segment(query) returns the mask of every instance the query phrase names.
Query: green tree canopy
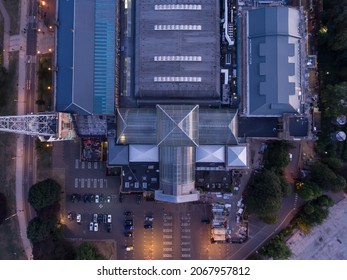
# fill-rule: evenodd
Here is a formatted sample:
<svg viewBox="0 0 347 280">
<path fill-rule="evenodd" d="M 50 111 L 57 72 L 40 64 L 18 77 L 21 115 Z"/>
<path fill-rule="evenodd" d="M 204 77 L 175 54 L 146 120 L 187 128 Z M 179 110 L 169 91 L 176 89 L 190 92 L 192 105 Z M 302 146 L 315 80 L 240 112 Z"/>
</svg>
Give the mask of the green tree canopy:
<svg viewBox="0 0 347 280">
<path fill-rule="evenodd" d="M 321 162 L 316 162 L 311 168 L 311 173 L 312 181 L 316 183 L 322 190 L 328 191 L 332 191 L 337 192 L 342 190 L 346 187 L 346 183 L 345 179 L 341 176 L 340 175 L 336 175 L 327 165 Z"/>
<path fill-rule="evenodd" d="M 77 249 L 76 255 L 76 259 L 79 260 L 101 260 L 105 259 L 104 256 L 102 256 L 97 248 L 93 245 L 89 243 L 85 242 L 83 242 Z"/>
<path fill-rule="evenodd" d="M 4 221 L 8 214 L 7 199 L 4 193 L 0 193 L 0 225 L 1 225 L 3 221 Z"/>
<path fill-rule="evenodd" d="M 285 141 L 274 141 L 269 143 L 264 155 L 265 160 L 264 161 L 264 168 L 267 169 L 272 170 L 277 174 L 281 174 L 283 173 L 283 169 L 289 164 L 289 149 L 293 147 L 292 146 L 289 142 Z"/>
<path fill-rule="evenodd" d="M 30 239 L 33 244 L 41 242 L 48 238 L 50 235 L 54 234 L 55 230 L 55 225 L 57 224 L 53 221 L 46 220 L 42 220 L 38 217 L 36 217 L 29 221 L 27 232 L 28 239 Z"/>
<path fill-rule="evenodd" d="M 322 192 L 318 185 L 313 182 L 309 181 L 304 181 L 302 185 L 297 191 L 298 195 L 303 199 L 306 200 L 312 200 L 322 195 Z"/>
<path fill-rule="evenodd" d="M 30 204 L 37 210 L 50 206 L 54 204 L 60 200 L 60 194 L 61 188 L 59 184 L 55 181 L 52 179 L 47 179 L 45 180 L 37 183 L 31 187 L 29 191 L 29 195 L 28 199 Z"/>
<path fill-rule="evenodd" d="M 272 171 L 264 169 L 263 173 L 258 173 L 254 178 L 253 182 L 249 186 L 247 191 L 246 200 L 247 208 L 251 213 L 255 213 L 261 217 L 265 217 L 271 215 L 277 214 L 278 210 L 280 209 L 282 196 L 281 187 L 281 183 L 279 177 Z"/>
<path fill-rule="evenodd" d="M 289 258 L 292 254 L 291 250 L 289 248 L 286 244 L 283 239 L 278 236 L 277 236 L 272 239 L 263 247 L 259 250 L 259 253 L 263 255 L 274 259 L 275 260 L 285 260 Z"/>
</svg>

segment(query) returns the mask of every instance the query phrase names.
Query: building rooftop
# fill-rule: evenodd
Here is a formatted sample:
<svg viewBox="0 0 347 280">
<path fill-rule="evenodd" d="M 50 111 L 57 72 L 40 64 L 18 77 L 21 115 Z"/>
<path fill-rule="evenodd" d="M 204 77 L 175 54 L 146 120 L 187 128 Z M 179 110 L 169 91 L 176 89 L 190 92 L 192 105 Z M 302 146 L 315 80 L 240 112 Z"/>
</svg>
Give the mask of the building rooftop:
<svg viewBox="0 0 347 280">
<path fill-rule="evenodd" d="M 184 4 L 174 4 L 170 1 L 162 0 L 163 1 L 144 0 L 136 2 L 136 34 L 138 34 L 136 42 L 135 89 L 135 94 L 138 98 L 156 100 L 166 98 L 173 98 L 187 104 L 184 100 L 195 99 L 198 105 L 200 99 L 219 99 L 220 89 L 220 56 L 218 51 L 220 42 L 219 21 L 219 1 L 211 0 L 186 0 Z"/>
<path fill-rule="evenodd" d="M 276 7 L 269 7 L 251 10 L 248 13 L 248 26 L 247 30 L 248 46 L 248 115 L 259 116 L 279 116 L 285 113 L 296 113 L 300 108 L 300 88 L 301 84 L 300 75 L 300 41 L 301 37 L 299 33 L 300 14 L 298 10 L 293 8 L 280 6 Z"/>
<path fill-rule="evenodd" d="M 58 6 L 57 50 L 56 85 L 56 111 L 76 113 L 81 115 L 96 114 L 114 114 L 115 56 L 115 29 L 116 1 L 112 0 L 77 0 L 73 1 L 59 1 Z"/>
</svg>

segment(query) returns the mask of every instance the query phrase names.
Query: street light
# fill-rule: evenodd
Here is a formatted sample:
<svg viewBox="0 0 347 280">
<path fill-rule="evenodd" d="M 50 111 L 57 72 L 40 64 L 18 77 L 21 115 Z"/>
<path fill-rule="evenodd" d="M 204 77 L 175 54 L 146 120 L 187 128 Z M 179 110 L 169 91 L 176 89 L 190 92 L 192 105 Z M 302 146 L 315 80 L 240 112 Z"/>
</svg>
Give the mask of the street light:
<svg viewBox="0 0 347 280">
<path fill-rule="evenodd" d="M 6 221 L 18 215 L 18 213 L 23 212 L 25 211 L 23 210 L 17 210 L 17 212 L 4 219 L 4 221 Z"/>
</svg>

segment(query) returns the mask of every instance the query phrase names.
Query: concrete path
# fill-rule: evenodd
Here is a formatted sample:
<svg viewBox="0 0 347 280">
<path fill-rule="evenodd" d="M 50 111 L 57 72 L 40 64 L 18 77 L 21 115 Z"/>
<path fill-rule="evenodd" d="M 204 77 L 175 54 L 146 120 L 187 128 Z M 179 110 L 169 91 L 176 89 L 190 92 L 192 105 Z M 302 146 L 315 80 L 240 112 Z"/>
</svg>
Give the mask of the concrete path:
<svg viewBox="0 0 347 280">
<path fill-rule="evenodd" d="M 9 64 L 9 60 L 10 40 L 10 18 L 8 13 L 3 3 L 3 0 L 0 0 L 0 11 L 3 17 L 4 21 L 4 26 L 3 45 L 3 65 L 7 70 L 8 68 Z"/>
<path fill-rule="evenodd" d="M 19 228 L 23 246 L 27 259 L 33 259 L 32 250 L 32 245 L 26 234 L 28 221 L 31 218 L 28 213 L 18 210 L 21 209 L 29 209 L 26 207 L 26 202 L 24 190 L 24 186 L 26 178 L 24 176 L 24 135 L 19 135 L 17 139 L 16 171 L 16 207 L 18 215 Z M 25 104 L 26 70 L 26 65 L 27 61 L 26 56 L 26 35 L 21 31 L 19 35 L 15 35 L 19 46 L 22 46 L 19 50 L 18 80 L 17 115 L 25 114 Z M 22 0 L 20 6 L 20 31 L 25 28 L 27 20 L 28 4 L 28 0 Z"/>
</svg>

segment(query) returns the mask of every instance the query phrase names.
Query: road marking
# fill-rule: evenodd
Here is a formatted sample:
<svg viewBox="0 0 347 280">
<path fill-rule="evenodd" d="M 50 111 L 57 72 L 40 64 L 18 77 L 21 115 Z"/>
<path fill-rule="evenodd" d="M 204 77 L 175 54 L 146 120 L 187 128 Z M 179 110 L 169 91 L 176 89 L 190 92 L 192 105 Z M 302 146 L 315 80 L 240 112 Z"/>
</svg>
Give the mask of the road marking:
<svg viewBox="0 0 347 280">
<path fill-rule="evenodd" d="M 84 169 L 85 167 L 85 162 L 83 160 L 81 163 L 81 168 Z"/>
<path fill-rule="evenodd" d="M 181 226 L 190 226 L 190 223 L 181 223 Z"/>
<path fill-rule="evenodd" d="M 77 159 L 75 159 L 75 169 L 78 169 L 79 167 L 79 160 Z"/>
<path fill-rule="evenodd" d="M 172 223 L 165 223 L 164 221 L 163 226 L 172 226 Z"/>
<path fill-rule="evenodd" d="M 163 245 L 171 245 L 174 243 L 171 241 L 165 241 L 164 240 Z"/>
<path fill-rule="evenodd" d="M 91 169 L 91 162 L 88 162 L 87 166 L 88 164 L 88 169 Z"/>
<path fill-rule="evenodd" d="M 181 242 L 181 245 L 190 245 L 192 243 L 188 242 Z"/>
<path fill-rule="evenodd" d="M 182 254 L 181 257 L 188 258 L 192 257 L 191 256 L 190 254 Z"/>
<path fill-rule="evenodd" d="M 181 232 L 185 233 L 189 233 L 190 231 L 190 229 L 182 229 Z"/>
<path fill-rule="evenodd" d="M 191 236 L 189 235 L 183 235 L 182 234 L 181 239 L 191 239 Z"/>
<path fill-rule="evenodd" d="M 163 257 L 166 258 L 172 258 L 172 254 L 163 254 Z"/>
<path fill-rule="evenodd" d="M 171 248 L 163 248 L 164 253 L 165 252 L 169 252 L 167 251 L 171 252 L 174 250 Z"/>
<path fill-rule="evenodd" d="M 181 251 L 184 252 L 190 252 L 191 249 L 189 248 L 181 248 Z"/>
<path fill-rule="evenodd" d="M 100 188 L 103 188 L 103 179 L 100 179 Z"/>
<path fill-rule="evenodd" d="M 98 167 L 98 163 L 96 162 L 94 162 L 94 169 L 97 169 Z"/>
<path fill-rule="evenodd" d="M 163 232 L 168 233 L 168 232 L 172 232 L 174 230 L 170 229 L 163 229 Z"/>
<path fill-rule="evenodd" d="M 78 188 L 78 178 L 75 178 L 75 186 L 74 184 L 75 188 Z"/>
<path fill-rule="evenodd" d="M 89 177 L 87 183 L 87 188 L 90 188 L 91 184 L 91 179 Z"/>
<path fill-rule="evenodd" d="M 171 235 L 163 235 L 163 238 L 166 239 L 172 239 L 173 236 Z"/>
<path fill-rule="evenodd" d="M 97 188 L 97 183 L 98 179 L 94 179 L 94 188 Z"/>
<path fill-rule="evenodd" d="M 81 181 L 81 188 L 84 188 L 84 178 L 82 178 Z"/>
</svg>

